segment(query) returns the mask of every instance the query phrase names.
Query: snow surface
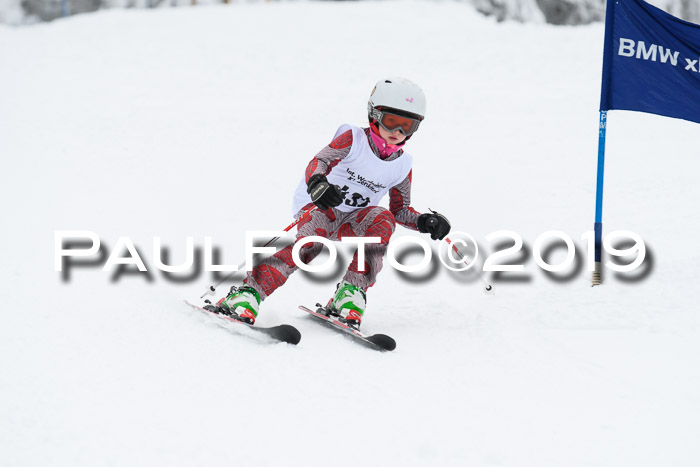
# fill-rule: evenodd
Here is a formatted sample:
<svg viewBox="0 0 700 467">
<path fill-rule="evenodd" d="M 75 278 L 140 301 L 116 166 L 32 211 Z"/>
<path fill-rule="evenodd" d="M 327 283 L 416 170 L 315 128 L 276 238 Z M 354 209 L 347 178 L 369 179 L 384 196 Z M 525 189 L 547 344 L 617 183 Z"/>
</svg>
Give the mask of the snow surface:
<svg viewBox="0 0 700 467">
<path fill-rule="evenodd" d="M 444 211 L 456 228 L 474 235 L 487 255 L 496 248 L 484 236 L 504 228 L 520 233 L 529 249 L 541 233 L 557 228 L 571 235 L 584 262 L 586 244 L 579 238 L 593 223 L 603 25 L 572 28 L 495 23 L 478 15 L 466 3 L 386 2 L 240 4 L 191 9 L 102 12 L 20 29 L 0 28 L 0 126 L 2 230 L 0 369 L 0 466 L 304 465 L 636 466 L 695 466 L 700 462 L 700 352 L 698 272 L 700 125 L 627 111 L 609 114 L 604 231 L 628 229 L 642 236 L 650 252 L 646 278 L 630 282 L 608 272 L 604 287 L 589 288 L 590 274 L 582 269 L 563 282 L 544 275 L 527 253 L 525 281 L 494 280 L 496 295 L 485 295 L 471 273 L 449 274 L 440 266 L 432 278 L 410 282 L 387 266 L 369 295 L 364 331 L 390 333 L 399 342 L 395 353 L 372 352 L 326 329 L 295 308 L 327 299 L 342 272 L 318 281 L 299 273 L 263 304 L 259 325 L 288 322 L 303 332 L 300 345 L 264 344 L 228 333 L 191 312 L 180 300 L 198 295 L 212 280 L 207 274 L 185 282 L 168 281 L 154 266 L 152 238 L 160 235 L 174 265 L 184 260 L 185 237 L 213 237 L 227 264 L 242 261 L 245 230 L 278 230 L 290 222 L 291 195 L 307 163 L 343 123 L 364 124 L 367 95 L 378 78 L 401 74 L 421 84 L 428 96 L 428 117 L 407 148 L 414 154 L 414 207 Z M 54 270 L 54 231 L 82 229 L 97 232 L 110 253 L 120 236 L 131 237 L 152 273 L 115 275 L 96 266 L 72 269 L 69 282 Z M 401 228 L 396 235 L 417 235 Z"/>
</svg>

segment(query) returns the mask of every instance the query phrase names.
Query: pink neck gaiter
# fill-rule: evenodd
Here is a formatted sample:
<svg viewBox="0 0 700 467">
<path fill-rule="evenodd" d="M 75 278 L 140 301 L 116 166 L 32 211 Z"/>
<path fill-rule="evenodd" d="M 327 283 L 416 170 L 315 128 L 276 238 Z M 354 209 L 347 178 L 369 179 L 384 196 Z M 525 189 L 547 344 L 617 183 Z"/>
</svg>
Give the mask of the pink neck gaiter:
<svg viewBox="0 0 700 467">
<path fill-rule="evenodd" d="M 398 145 L 388 144 L 380 135 L 376 134 L 370 125 L 370 135 L 374 143 L 378 149 L 382 159 L 385 159 L 402 147 L 404 143 Z"/>
</svg>

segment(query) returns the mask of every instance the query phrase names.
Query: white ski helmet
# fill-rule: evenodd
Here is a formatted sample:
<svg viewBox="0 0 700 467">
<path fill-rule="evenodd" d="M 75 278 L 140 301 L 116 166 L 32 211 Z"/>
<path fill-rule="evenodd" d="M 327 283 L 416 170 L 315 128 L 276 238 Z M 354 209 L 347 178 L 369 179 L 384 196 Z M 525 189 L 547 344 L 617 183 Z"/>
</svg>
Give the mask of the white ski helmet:
<svg viewBox="0 0 700 467">
<path fill-rule="evenodd" d="M 368 114 L 370 122 L 375 118 L 375 111 L 380 108 L 386 110 L 392 110 L 396 113 L 421 121 L 424 119 L 426 110 L 426 98 L 421 88 L 411 81 L 407 79 L 399 77 L 394 77 L 381 80 L 376 84 L 370 96 L 368 103 Z"/>
</svg>

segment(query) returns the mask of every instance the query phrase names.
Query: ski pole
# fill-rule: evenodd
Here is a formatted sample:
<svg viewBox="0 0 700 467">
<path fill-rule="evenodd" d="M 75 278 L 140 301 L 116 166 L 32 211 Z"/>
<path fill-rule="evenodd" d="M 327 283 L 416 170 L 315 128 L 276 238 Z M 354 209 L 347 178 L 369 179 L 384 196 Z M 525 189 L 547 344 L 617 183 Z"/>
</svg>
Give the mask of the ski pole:
<svg viewBox="0 0 700 467">
<path fill-rule="evenodd" d="M 459 251 L 453 241 L 449 237 L 445 237 L 444 239 L 448 245 L 452 247 L 453 251 L 455 251 L 463 263 L 466 264 L 468 263 L 468 259 Z M 494 293 L 492 285 L 486 282 L 483 277 L 481 273 L 477 272 L 478 277 L 484 286 L 484 292 L 488 294 L 492 294 Z M 435 226 L 438 222 L 434 217 L 428 220 L 428 226 Z M 437 212 L 430 210 L 435 214 Z"/>
<path fill-rule="evenodd" d="M 203 299 L 206 295 L 213 295 L 217 288 L 222 284 L 232 278 L 235 273 L 247 263 L 245 261 L 237 266 L 236 270 L 232 272 L 219 281 L 215 284 L 209 286 L 207 291 L 199 297 Z M 302 213 L 298 218 L 285 228 L 283 230 L 284 232 L 288 232 L 303 220 L 305 220 L 310 214 L 312 212 L 318 208 L 315 205 L 310 208 Z M 272 245 L 278 241 L 282 237 L 274 237 L 267 242 L 261 247 L 267 247 Z"/>
<path fill-rule="evenodd" d="M 453 251 L 455 251 L 463 263 L 467 264 L 468 258 L 461 253 L 456 246 L 449 237 L 445 237 L 446 243 L 452 247 Z M 494 293 L 492 285 L 486 282 L 483 277 L 481 273 L 477 272 L 478 277 L 484 286 L 485 286 L 484 291 L 488 294 L 492 294 Z"/>
</svg>

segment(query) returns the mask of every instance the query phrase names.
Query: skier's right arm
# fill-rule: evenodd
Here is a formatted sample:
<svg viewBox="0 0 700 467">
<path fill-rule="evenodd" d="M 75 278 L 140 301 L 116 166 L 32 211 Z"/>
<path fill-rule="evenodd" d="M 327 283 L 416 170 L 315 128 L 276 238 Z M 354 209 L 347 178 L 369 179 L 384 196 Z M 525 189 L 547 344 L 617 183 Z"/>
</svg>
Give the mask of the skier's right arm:
<svg viewBox="0 0 700 467">
<path fill-rule="evenodd" d="M 313 203 L 317 205 L 320 209 L 325 210 L 339 205 L 342 201 L 343 197 L 340 187 L 330 184 L 327 180 L 326 175 L 344 158 L 349 154 L 352 143 L 352 130 L 348 131 L 337 137 L 327 146 L 322 149 L 307 166 L 305 177 L 307 185 L 307 191 L 310 195 Z"/>
<path fill-rule="evenodd" d="M 328 175 L 332 169 L 336 165 L 349 154 L 352 143 L 352 130 L 349 130 L 334 139 L 329 145 L 324 147 L 311 161 L 308 165 L 306 169 L 305 179 L 308 184 L 310 178 L 317 174 Z"/>
</svg>

